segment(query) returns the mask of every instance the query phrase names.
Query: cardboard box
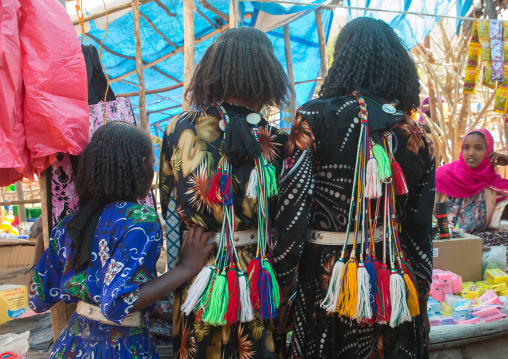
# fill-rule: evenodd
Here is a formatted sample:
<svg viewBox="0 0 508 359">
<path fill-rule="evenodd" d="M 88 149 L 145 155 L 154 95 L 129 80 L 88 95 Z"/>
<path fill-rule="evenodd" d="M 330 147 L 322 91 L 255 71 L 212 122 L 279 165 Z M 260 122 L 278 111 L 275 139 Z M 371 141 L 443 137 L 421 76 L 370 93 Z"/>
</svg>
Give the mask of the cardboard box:
<svg viewBox="0 0 508 359">
<path fill-rule="evenodd" d="M 482 238 L 467 234 L 460 238 L 453 238 L 446 240 L 434 240 L 433 245 L 434 250 L 433 257 L 433 261 L 434 268 L 438 268 L 443 270 L 447 270 L 461 276 L 463 281 L 482 281 Z"/>
<path fill-rule="evenodd" d="M 19 317 L 25 313 L 28 303 L 27 287 L 20 285 L 2 285 L 0 288 L 0 325 L 15 318 Z"/>
<path fill-rule="evenodd" d="M 2 240 L 0 243 L 0 269 L 11 269 L 23 267 L 28 267 L 32 266 L 35 250 L 35 242 L 31 241 L 14 241 Z"/>
</svg>

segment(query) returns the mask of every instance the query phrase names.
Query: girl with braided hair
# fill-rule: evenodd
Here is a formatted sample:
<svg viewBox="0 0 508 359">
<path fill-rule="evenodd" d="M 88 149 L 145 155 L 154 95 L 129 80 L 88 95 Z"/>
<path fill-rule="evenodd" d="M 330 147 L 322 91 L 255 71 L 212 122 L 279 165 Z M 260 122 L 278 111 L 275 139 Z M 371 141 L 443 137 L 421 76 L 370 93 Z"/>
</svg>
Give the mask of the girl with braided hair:
<svg viewBox="0 0 508 359">
<path fill-rule="evenodd" d="M 435 180 L 435 164 L 432 144 L 419 126 L 409 116 L 419 105 L 419 81 L 416 66 L 394 31 L 384 21 L 361 17 L 346 24 L 337 38 L 333 63 L 320 91 L 320 97 L 305 104 L 298 110 L 285 151 L 285 168 L 281 176 L 276 224 L 279 236 L 274 249 L 274 267 L 284 297 L 289 295 L 297 277 L 294 311 L 294 326 L 291 349 L 291 358 L 424 358 L 428 356 L 425 343 L 429 327 L 426 311 L 432 272 L 432 216 Z"/>
<path fill-rule="evenodd" d="M 273 128 L 259 113 L 265 106 L 281 106 L 290 90 L 288 79 L 281 65 L 275 56 L 273 47 L 267 36 L 260 30 L 243 27 L 224 31 L 206 51 L 196 70 L 186 94 L 196 111 L 182 113 L 174 117 L 166 127 L 161 153 L 160 174 L 160 199 L 164 218 L 170 225 L 172 216 L 178 215 L 176 222 L 181 234 L 198 224 L 217 234 L 214 240 L 219 243 L 219 249 L 209 261 L 209 265 L 192 281 L 177 290 L 174 299 L 174 318 L 173 329 L 175 357 L 180 359 L 195 358 L 217 359 L 226 358 L 274 358 L 274 319 L 277 314 L 276 306 L 284 299 L 278 297 L 278 289 L 271 267 L 270 243 L 271 239 L 270 222 L 273 216 L 277 186 L 277 177 L 282 165 L 281 152 L 287 138 L 285 132 Z M 258 278 L 265 284 L 256 285 Z M 267 301 L 264 293 L 271 293 Z"/>
<path fill-rule="evenodd" d="M 43 252 L 42 234 L 38 239 L 29 293 L 29 305 L 36 312 L 46 311 L 59 301 L 67 303 L 77 303 L 77 307 L 52 348 L 50 358 L 65 358 L 78 356 L 82 358 L 159 358 L 154 343 L 148 333 L 146 314 L 154 302 L 195 275 L 202 268 L 214 246 L 205 244 L 211 235 L 201 228 L 190 231 L 185 244 L 181 251 L 181 265 L 157 278 L 156 265 L 162 246 L 162 232 L 157 213 L 150 207 L 138 204 L 138 200 L 145 198 L 153 181 L 154 153 L 149 135 L 132 125 L 122 122 L 110 122 L 98 129 L 82 154 L 80 166 L 76 179 L 76 185 L 82 206 L 80 210 L 64 218 L 52 231 L 48 248 Z"/>
</svg>

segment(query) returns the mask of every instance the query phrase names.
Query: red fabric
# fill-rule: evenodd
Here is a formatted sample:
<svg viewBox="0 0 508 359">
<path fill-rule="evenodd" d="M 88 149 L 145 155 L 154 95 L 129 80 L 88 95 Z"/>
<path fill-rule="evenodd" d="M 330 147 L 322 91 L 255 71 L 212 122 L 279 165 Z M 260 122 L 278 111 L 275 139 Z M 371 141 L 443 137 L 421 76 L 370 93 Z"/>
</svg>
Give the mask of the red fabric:
<svg viewBox="0 0 508 359">
<path fill-rule="evenodd" d="M 469 168 L 466 163 L 461 152 L 458 160 L 442 166 L 436 170 L 436 190 L 448 196 L 459 198 L 466 198 L 474 195 L 480 192 L 487 187 L 499 192 L 508 194 L 508 181 L 495 172 L 494 168 L 487 157 L 494 149 L 494 140 L 490 132 L 484 129 L 478 129 L 467 132 L 464 139 L 472 132 L 479 132 L 484 136 L 487 146 L 486 156 L 477 168 L 473 169 Z"/>
<path fill-rule="evenodd" d="M 85 62 L 81 51 L 81 47 L 69 17 L 62 5 L 56 0 L 0 0 L 0 147 L 2 151 L 0 158 L 0 186 L 6 186 L 24 177 L 32 179 L 53 162 L 55 153 L 62 152 L 79 155 L 88 142 L 88 123 L 87 80 Z"/>
</svg>

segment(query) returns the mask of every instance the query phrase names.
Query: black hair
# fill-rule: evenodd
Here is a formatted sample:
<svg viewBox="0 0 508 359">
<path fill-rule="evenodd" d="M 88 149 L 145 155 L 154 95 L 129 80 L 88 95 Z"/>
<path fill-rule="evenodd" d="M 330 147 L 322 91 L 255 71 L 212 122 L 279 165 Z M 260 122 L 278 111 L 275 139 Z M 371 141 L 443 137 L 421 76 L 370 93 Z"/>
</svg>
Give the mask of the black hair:
<svg viewBox="0 0 508 359">
<path fill-rule="evenodd" d="M 247 27 L 242 27 L 227 30 L 219 35 L 215 41 L 206 51 L 198 65 L 191 82 L 185 94 L 196 109 L 203 110 L 212 105 L 223 101 L 228 98 L 236 98 L 244 100 L 249 106 L 259 112 L 265 105 L 281 107 L 287 97 L 288 91 L 293 91 L 286 74 L 282 66 L 275 56 L 272 44 L 266 35 L 258 29 Z"/>
<path fill-rule="evenodd" d="M 126 199 L 139 199 L 145 194 L 149 185 L 144 160 L 150 157 L 152 152 L 152 143 L 148 134 L 140 129 L 130 124 L 116 121 L 105 124 L 96 131 L 81 156 L 80 167 L 76 179 L 76 189 L 82 203 L 96 197 L 100 197 L 111 200 Z"/>
<path fill-rule="evenodd" d="M 320 96 L 329 97 L 350 95 L 353 90 L 365 90 L 377 96 L 390 100 L 398 100 L 400 109 L 408 114 L 418 108 L 420 88 L 418 73 L 414 62 L 398 36 L 384 21 L 363 17 L 359 17 L 346 24 L 339 34 L 336 42 L 333 63 L 320 91 Z"/>
</svg>

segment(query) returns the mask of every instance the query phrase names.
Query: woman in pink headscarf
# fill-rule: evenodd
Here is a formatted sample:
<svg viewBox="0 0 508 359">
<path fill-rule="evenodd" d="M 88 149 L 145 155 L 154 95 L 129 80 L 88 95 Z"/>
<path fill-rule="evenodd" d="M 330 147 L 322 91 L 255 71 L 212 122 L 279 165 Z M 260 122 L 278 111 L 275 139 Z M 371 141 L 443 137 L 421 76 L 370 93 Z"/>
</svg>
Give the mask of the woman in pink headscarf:
<svg viewBox="0 0 508 359">
<path fill-rule="evenodd" d="M 508 180 L 501 178 L 495 171 L 494 167 L 497 165 L 508 166 L 508 156 L 494 152 L 494 140 L 489 131 L 482 129 L 469 131 L 463 140 L 461 153 L 458 160 L 442 166 L 436 170 L 436 202 L 446 202 L 449 224 L 458 225 L 466 232 L 479 234 L 487 240 L 493 240 L 491 233 L 479 233 L 487 228 L 492 218 L 498 195 L 508 197 Z M 508 242 L 508 232 L 505 232 L 503 242 Z M 494 243 L 483 243 L 489 245 L 505 243 Z M 496 236 L 495 241 L 499 242 L 500 238 Z"/>
</svg>

